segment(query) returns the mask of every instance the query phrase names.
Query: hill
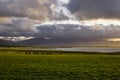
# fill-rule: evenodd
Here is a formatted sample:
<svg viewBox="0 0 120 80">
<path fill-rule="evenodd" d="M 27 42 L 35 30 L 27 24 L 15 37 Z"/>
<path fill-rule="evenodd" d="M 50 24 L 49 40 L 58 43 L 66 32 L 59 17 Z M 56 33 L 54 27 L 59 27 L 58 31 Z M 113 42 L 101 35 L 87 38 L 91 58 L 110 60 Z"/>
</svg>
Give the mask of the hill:
<svg viewBox="0 0 120 80">
<path fill-rule="evenodd" d="M 34 38 L 32 39 L 26 40 L 18 42 L 19 44 L 26 45 L 34 45 L 47 46 L 65 46 L 66 45 L 67 46 L 79 44 L 76 42 L 80 42 L 78 40 L 74 39 L 60 39 L 58 38 L 54 39 L 40 38 Z"/>
<path fill-rule="evenodd" d="M 25 45 L 29 45 L 27 46 L 31 45 L 46 46 L 120 46 L 120 42 L 113 42 L 105 41 L 101 41 L 97 39 L 95 40 L 89 39 L 89 41 L 83 38 L 81 39 L 77 39 L 76 37 L 76 39 L 62 38 L 50 38 L 52 39 L 48 38 L 44 38 L 40 37 L 41 38 L 35 38 L 27 40 L 17 42 L 19 43 L 17 44 Z"/>
<path fill-rule="evenodd" d="M 0 39 L 0 47 L 4 47 L 15 46 L 19 46 L 19 44 L 18 43 L 6 40 L 4 40 Z"/>
</svg>

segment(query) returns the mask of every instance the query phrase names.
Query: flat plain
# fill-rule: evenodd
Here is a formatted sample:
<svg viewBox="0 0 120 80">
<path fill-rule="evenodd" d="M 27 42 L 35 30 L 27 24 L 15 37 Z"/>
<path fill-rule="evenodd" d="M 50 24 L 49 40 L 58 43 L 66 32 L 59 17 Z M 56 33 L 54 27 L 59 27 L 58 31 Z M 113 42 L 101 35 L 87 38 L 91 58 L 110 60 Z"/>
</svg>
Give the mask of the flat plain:
<svg viewBox="0 0 120 80">
<path fill-rule="evenodd" d="M 40 54 L 25 54 L 22 52 L 9 51 L 3 52 L 1 50 L 0 55 L 0 80 L 119 80 L 120 78 L 120 55 L 116 55 L 100 54 L 83 54 L 85 53 L 76 54 L 74 53 L 57 55 L 57 54 L 42 55 Z"/>
</svg>

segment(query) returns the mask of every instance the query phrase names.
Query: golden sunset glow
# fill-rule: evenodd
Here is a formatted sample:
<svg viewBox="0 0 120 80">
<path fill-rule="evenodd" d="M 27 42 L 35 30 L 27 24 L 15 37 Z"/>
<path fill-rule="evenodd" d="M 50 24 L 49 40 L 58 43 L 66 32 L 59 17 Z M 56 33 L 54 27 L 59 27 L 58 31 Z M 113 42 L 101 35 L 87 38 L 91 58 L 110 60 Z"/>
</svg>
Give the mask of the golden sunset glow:
<svg viewBox="0 0 120 80">
<path fill-rule="evenodd" d="M 120 38 L 110 38 L 112 39 L 108 39 L 107 41 L 116 42 L 120 42 Z"/>
</svg>

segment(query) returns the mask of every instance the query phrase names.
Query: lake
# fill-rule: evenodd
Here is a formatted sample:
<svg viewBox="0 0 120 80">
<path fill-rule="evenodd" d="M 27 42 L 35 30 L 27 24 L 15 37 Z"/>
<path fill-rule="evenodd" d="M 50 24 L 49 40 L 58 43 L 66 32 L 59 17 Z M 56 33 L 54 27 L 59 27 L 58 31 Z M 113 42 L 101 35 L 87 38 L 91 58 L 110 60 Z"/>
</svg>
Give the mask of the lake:
<svg viewBox="0 0 120 80">
<path fill-rule="evenodd" d="M 30 50 L 55 50 L 68 51 L 76 51 L 89 52 L 120 52 L 120 47 L 115 48 L 117 47 L 79 47 L 65 48 L 35 48 L 31 47 L 33 48 L 27 48 Z"/>
</svg>

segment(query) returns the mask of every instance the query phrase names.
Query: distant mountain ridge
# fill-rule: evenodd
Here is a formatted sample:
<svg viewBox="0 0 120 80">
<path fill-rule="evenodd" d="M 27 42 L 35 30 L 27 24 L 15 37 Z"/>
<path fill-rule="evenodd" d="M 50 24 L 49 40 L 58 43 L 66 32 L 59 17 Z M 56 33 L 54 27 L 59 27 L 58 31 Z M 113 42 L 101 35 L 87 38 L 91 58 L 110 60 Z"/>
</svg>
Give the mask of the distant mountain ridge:
<svg viewBox="0 0 120 80">
<path fill-rule="evenodd" d="M 0 46 L 4 47 L 7 46 L 19 46 L 19 44 L 18 43 L 7 40 L 4 40 L 0 39 Z"/>
<path fill-rule="evenodd" d="M 26 45 L 35 45 L 48 46 L 56 46 L 69 45 L 67 46 L 72 45 L 76 43 L 77 44 L 76 42 L 79 42 L 77 41 L 73 39 L 74 40 L 68 39 L 60 39 L 58 38 L 54 39 L 50 38 L 52 39 L 46 38 L 34 38 L 32 39 L 26 40 L 18 42 L 19 44 Z"/>
<path fill-rule="evenodd" d="M 66 39 L 68 38 L 64 39 L 56 38 L 57 39 L 53 38 L 55 39 L 49 38 L 43 38 L 39 37 L 41 38 L 35 38 L 27 40 L 17 42 L 20 44 L 25 45 L 29 45 L 27 46 L 31 45 L 46 46 L 113 46 L 111 45 L 115 46 L 119 46 L 120 44 L 119 42 L 115 42 L 101 41 L 97 41 L 99 40 L 95 41 L 92 41 L 92 39 L 90 39 L 87 41 L 84 40 L 86 39 L 68 39 L 70 38 Z"/>
</svg>

